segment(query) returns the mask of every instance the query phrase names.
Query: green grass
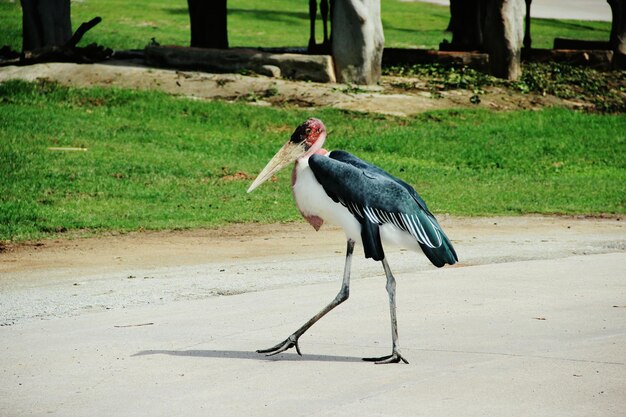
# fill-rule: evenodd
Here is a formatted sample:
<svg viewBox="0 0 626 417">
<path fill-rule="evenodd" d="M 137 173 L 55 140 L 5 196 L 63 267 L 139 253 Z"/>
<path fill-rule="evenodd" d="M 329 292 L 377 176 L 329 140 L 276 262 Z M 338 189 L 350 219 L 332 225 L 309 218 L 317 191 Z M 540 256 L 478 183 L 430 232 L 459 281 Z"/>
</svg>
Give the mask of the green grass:
<svg viewBox="0 0 626 417">
<path fill-rule="evenodd" d="M 8 82 L 0 85 L 0 240 L 35 239 L 64 232 L 211 227 L 234 222 L 282 222 L 300 218 L 290 194 L 288 169 L 280 174 L 277 182 L 268 182 L 251 194 L 244 192 L 252 179 L 265 164 L 301 121 L 312 115 L 324 120 L 330 131 L 327 148 L 348 150 L 413 183 L 434 211 L 462 215 L 541 213 L 591 214 L 624 213 L 626 175 L 625 116 L 590 114 L 559 109 L 497 113 L 475 110 L 434 112 L 410 118 L 374 116 L 329 109 L 310 111 L 256 107 L 240 103 L 194 101 L 158 93 L 110 89 L 71 89 L 48 83 Z M 85 147 L 85 152 L 52 152 L 48 147 Z"/>
<path fill-rule="evenodd" d="M 125 0 L 85 0 L 72 3 L 72 20 L 74 28 L 96 16 L 102 16 L 103 22 L 87 33 L 80 45 L 94 42 L 113 49 L 142 49 L 153 37 L 162 44 L 189 45 L 189 21 L 186 0 L 139 0 L 130 2 Z M 293 0 L 268 0 L 261 2 L 254 0 L 228 0 L 228 18 L 229 40 L 231 46 L 259 46 L 270 47 L 293 46 L 306 46 L 308 41 L 308 6 L 306 2 Z M 407 47 L 436 48 L 443 39 L 451 39 L 450 34 L 445 32 L 449 18 L 449 11 L 447 7 L 415 2 L 403 2 L 396 0 L 383 0 L 381 9 L 387 47 Z M 532 25 L 533 47 L 550 48 L 554 37 L 564 37 L 594 40 L 608 40 L 610 28 L 609 22 L 587 22 L 547 19 L 534 19 Z M 8 45 L 17 50 L 21 50 L 21 9 L 18 1 L 0 0 L 0 46 Z M 321 25 L 318 25 L 317 39 L 321 41 Z"/>
<path fill-rule="evenodd" d="M 153 93 L 106 89 L 70 89 L 47 83 L 8 82 L 0 85 L 0 240 L 35 239 L 65 233 L 211 227 L 231 222 L 265 222 L 290 221 L 300 218 L 290 196 L 288 170 L 250 195 L 244 193 L 251 179 L 303 119 L 312 115 L 323 119 L 331 131 L 327 148 L 343 148 L 379 165 L 414 184 L 435 212 L 469 215 L 536 213 L 592 214 L 624 214 L 626 172 L 624 164 L 626 120 L 625 115 L 588 114 L 560 109 L 523 112 L 496 113 L 475 110 L 434 112 L 411 118 L 382 117 L 324 109 L 311 113 L 293 109 L 270 109 L 218 102 L 200 102 Z M 72 3 L 73 28 L 97 15 L 104 21 L 86 35 L 80 45 L 94 42 L 115 49 L 142 49 L 153 37 L 162 44 L 188 45 L 189 25 L 186 0 L 87 0 Z M 308 4 L 291 0 L 231 0 L 227 3 L 230 46 L 306 46 L 308 39 Z M 435 48 L 451 35 L 444 31 L 449 19 L 448 8 L 428 4 L 382 0 L 382 16 L 387 47 Z M 599 111 L 623 111 L 622 86 L 590 72 L 571 74 L 559 67 L 540 67 L 527 72 L 515 88 L 543 92 L 566 98 L 589 99 Z M 610 23 L 533 19 L 533 47 L 550 48 L 554 36 L 606 41 Z M 21 9 L 17 1 L 0 0 L 0 45 L 21 49 Z M 429 77 L 446 88 L 479 89 L 493 82 L 486 76 L 438 69 Z M 85 152 L 50 151 L 48 147 L 85 147 Z"/>
<path fill-rule="evenodd" d="M 555 37 L 565 38 L 604 41 L 608 41 L 610 32 L 611 22 L 580 21 L 572 20 L 546 19 L 532 19 L 531 28 L 532 48 L 553 48 L 553 41 Z"/>
</svg>

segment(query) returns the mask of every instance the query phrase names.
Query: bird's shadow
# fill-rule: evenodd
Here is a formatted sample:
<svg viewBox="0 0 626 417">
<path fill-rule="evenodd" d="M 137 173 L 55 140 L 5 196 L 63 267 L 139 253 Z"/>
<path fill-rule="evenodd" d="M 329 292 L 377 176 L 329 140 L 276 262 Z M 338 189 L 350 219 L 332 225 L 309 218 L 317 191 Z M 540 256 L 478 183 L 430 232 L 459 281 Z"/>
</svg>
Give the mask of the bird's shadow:
<svg viewBox="0 0 626 417">
<path fill-rule="evenodd" d="M 305 354 L 301 356 L 295 353 L 283 353 L 271 356 L 251 351 L 217 350 L 145 350 L 133 354 L 132 357 L 151 355 L 166 355 L 188 357 L 219 358 L 222 359 L 243 359 L 267 361 L 302 361 L 325 362 L 362 362 L 362 358 L 330 355 L 313 355 Z"/>
</svg>

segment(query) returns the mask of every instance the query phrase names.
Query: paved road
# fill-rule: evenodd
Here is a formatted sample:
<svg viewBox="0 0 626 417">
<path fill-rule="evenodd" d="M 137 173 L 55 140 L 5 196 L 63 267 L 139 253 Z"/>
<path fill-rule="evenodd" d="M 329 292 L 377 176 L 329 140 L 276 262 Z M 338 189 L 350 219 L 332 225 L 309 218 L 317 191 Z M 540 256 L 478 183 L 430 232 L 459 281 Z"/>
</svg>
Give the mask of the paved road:
<svg viewBox="0 0 626 417">
<path fill-rule="evenodd" d="M 552 18 L 601 21 L 611 21 L 611 12 L 610 7 L 606 1 L 602 0 L 533 0 L 532 4 L 531 15 L 538 18 Z M 449 0 L 416 0 L 425 2 L 443 5 L 449 5 Z"/>
<path fill-rule="evenodd" d="M 309 239 L 308 254 L 326 253 L 321 262 L 278 262 L 253 258 L 256 267 L 216 269 L 219 264 L 189 266 L 164 279 L 156 268 L 150 275 L 130 278 L 119 269 L 117 278 L 82 276 L 66 271 L 70 280 L 59 278 L 60 269 L 47 281 L 47 270 L 5 273 L 1 309 L 6 309 L 11 294 L 28 292 L 25 309 L 49 302 L 50 288 L 64 288 L 65 296 L 55 299 L 58 304 L 71 304 L 73 299 L 82 297 L 81 287 L 91 288 L 90 297 L 107 296 L 110 304 L 100 309 L 63 307 L 0 326 L 0 416 L 242 416 L 503 416 L 623 417 L 626 406 L 626 259 L 622 221 L 594 221 L 604 233 L 588 233 L 587 220 L 566 219 L 549 228 L 546 219 L 520 219 L 511 222 L 528 222 L 527 233 L 511 234 L 504 220 L 461 236 L 457 226 L 448 230 L 463 239 L 456 242 L 459 253 L 471 260 L 456 267 L 433 269 L 401 252 L 393 255 L 392 264 L 398 279 L 399 328 L 402 351 L 411 364 L 378 366 L 360 361 L 361 357 L 387 354 L 390 343 L 387 299 L 381 274 L 361 274 L 376 264 L 357 259 L 350 300 L 319 322 L 301 340 L 302 358 L 291 351 L 269 359 L 253 351 L 280 341 L 337 294 L 340 279 L 324 280 L 317 275 L 338 275 L 342 260 L 327 243 L 338 236 L 331 230 L 328 241 Z M 290 275 L 294 282 L 235 295 L 184 297 L 198 288 L 198 274 L 209 280 L 222 274 L 231 277 Z M 139 281 L 152 290 L 151 299 L 144 295 L 141 303 L 126 303 L 133 297 L 121 289 Z M 168 282 L 182 297 L 166 298 Z M 498 263 L 488 263 L 485 253 L 493 253 Z M 261 244 L 263 236 L 244 241 Z M 312 284 L 301 283 L 312 275 Z"/>
</svg>

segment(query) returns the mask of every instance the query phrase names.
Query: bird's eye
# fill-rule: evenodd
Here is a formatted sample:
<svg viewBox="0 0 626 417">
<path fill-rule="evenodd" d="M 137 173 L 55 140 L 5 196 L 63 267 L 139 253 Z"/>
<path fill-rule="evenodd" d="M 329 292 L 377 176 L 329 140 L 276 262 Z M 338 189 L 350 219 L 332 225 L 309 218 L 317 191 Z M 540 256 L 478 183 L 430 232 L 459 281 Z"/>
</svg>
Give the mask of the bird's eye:
<svg viewBox="0 0 626 417">
<path fill-rule="evenodd" d="M 312 128 L 308 127 L 305 129 L 305 133 L 308 135 L 310 134 L 312 130 L 310 129 Z"/>
</svg>

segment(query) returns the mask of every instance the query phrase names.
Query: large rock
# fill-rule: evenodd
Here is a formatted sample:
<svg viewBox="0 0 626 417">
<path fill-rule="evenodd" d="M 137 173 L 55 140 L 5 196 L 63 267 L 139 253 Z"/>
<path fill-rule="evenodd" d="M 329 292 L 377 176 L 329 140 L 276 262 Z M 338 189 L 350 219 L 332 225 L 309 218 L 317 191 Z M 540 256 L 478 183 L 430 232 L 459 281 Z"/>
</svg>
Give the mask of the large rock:
<svg viewBox="0 0 626 417">
<path fill-rule="evenodd" d="M 327 55 L 310 55 L 287 53 L 275 54 L 252 49 L 235 48 L 231 49 L 209 49 L 174 46 L 147 46 L 145 50 L 146 60 L 152 65 L 220 73 L 238 73 L 244 71 L 251 71 L 266 75 L 277 75 L 296 80 L 307 80 L 319 82 L 336 82 L 335 74 L 331 57 Z M 270 67 L 278 68 L 279 72 Z"/>
</svg>

